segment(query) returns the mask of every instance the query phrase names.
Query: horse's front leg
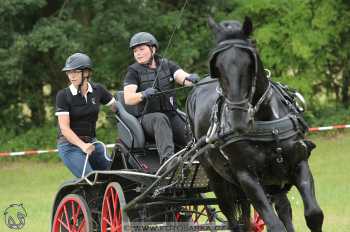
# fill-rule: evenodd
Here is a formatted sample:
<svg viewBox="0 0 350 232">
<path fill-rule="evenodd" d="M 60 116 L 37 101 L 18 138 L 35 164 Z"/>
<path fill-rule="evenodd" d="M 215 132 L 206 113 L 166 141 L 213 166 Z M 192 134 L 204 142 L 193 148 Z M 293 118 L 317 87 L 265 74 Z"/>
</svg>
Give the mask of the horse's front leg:
<svg viewBox="0 0 350 232">
<path fill-rule="evenodd" d="M 209 179 L 210 179 L 209 184 L 211 188 L 215 194 L 218 201 L 219 207 L 225 216 L 227 218 L 230 229 L 234 232 L 239 232 L 240 230 L 239 222 L 234 216 L 235 214 L 232 200 L 233 196 L 230 196 L 229 186 L 231 186 L 231 184 L 227 182 L 208 164 L 205 161 L 201 160 L 201 163 L 203 166 Z"/>
<path fill-rule="evenodd" d="M 317 202 L 315 195 L 313 176 L 312 175 L 307 161 L 303 159 L 297 166 L 295 176 L 295 185 L 300 193 L 303 200 L 304 206 L 304 214 L 307 225 L 312 232 L 321 232 L 322 230 L 323 219 L 324 217 L 323 213 Z"/>
<path fill-rule="evenodd" d="M 251 201 L 254 207 L 262 217 L 267 227 L 267 232 L 282 232 L 286 231 L 285 227 L 281 221 L 275 213 L 273 208 L 268 199 L 262 187 L 256 178 L 252 174 L 245 170 L 241 170 L 236 172 L 237 178 L 243 190 L 247 196 Z"/>
<path fill-rule="evenodd" d="M 295 232 L 294 225 L 293 227 L 292 220 L 292 210 L 290 202 L 288 198 L 287 197 L 286 193 L 280 193 L 282 194 L 273 195 L 272 198 L 272 202 L 274 203 L 276 211 L 278 216 L 282 221 L 284 225 L 286 228 L 287 232 Z"/>
</svg>

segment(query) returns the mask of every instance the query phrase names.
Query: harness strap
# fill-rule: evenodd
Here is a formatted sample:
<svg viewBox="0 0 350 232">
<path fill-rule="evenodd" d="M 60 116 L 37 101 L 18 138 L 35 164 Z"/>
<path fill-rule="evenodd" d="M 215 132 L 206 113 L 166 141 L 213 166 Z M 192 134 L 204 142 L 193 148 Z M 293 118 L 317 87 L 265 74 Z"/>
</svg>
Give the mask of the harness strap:
<svg viewBox="0 0 350 232">
<path fill-rule="evenodd" d="M 265 100 L 269 99 L 272 95 L 271 87 L 271 83 L 272 82 L 268 81 L 268 85 L 264 93 L 254 107 L 254 114 L 258 111 L 261 105 Z"/>
<path fill-rule="evenodd" d="M 215 140 L 215 136 L 217 132 L 218 126 L 220 122 L 220 111 L 223 100 L 224 99 L 222 95 L 219 95 L 219 97 L 216 101 L 215 105 L 213 106 L 211 115 L 210 120 L 210 126 L 207 132 L 206 139 L 206 143 L 213 143 Z"/>
</svg>

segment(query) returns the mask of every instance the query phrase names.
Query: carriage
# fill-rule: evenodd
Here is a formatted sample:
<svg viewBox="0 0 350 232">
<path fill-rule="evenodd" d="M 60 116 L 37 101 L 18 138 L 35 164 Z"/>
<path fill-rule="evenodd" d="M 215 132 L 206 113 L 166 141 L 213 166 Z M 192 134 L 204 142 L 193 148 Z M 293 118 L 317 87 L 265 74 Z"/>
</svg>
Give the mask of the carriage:
<svg viewBox="0 0 350 232">
<path fill-rule="evenodd" d="M 249 39 L 253 27 L 250 18 L 246 17 L 242 26 L 236 21 L 225 21 L 219 24 L 209 17 L 209 25 L 216 35 L 217 45 L 212 52 L 210 60 L 211 77 L 219 80 L 217 84 L 197 88 L 188 96 L 186 105 L 187 115 L 196 140 L 179 149 L 164 165 L 160 166 L 156 146 L 146 138 L 138 121 L 123 104 L 122 92 L 118 93 L 118 103 L 117 124 L 120 137 L 114 147 L 112 168 L 108 171 L 95 171 L 79 179 L 64 183 L 57 194 L 53 205 L 52 222 L 52 231 L 132 231 L 163 230 L 155 227 L 164 226 L 166 231 L 197 231 L 231 229 L 238 231 L 251 231 L 251 205 L 258 211 L 266 224 L 268 231 L 283 231 L 294 232 L 290 203 L 286 194 L 293 185 L 297 187 L 303 199 L 305 219 L 310 230 L 316 232 L 322 231 L 323 213 L 316 200 L 313 177 L 308 164 L 308 159 L 315 145 L 304 137 L 308 128 L 303 118 L 303 109 L 298 106 L 294 94 L 289 94 L 283 86 L 274 84 L 266 77 L 263 65 L 256 50 Z M 225 216 L 224 218 L 214 205 L 219 206 Z M 211 78 L 200 80 L 203 84 Z M 219 198 L 212 197 L 211 191 Z M 261 222 L 254 221 L 256 226 Z"/>
<path fill-rule="evenodd" d="M 71 180 L 63 183 L 55 197 L 52 210 L 51 232 L 70 231 L 147 231 L 155 227 L 164 227 L 171 231 L 215 231 L 226 228 L 225 220 L 216 206 L 218 203 L 216 198 L 210 192 L 208 185 L 208 179 L 202 167 L 193 155 L 201 151 L 195 146 L 178 147 L 176 152 L 164 165 L 160 166 L 157 150 L 153 141 L 145 137 L 144 133 L 138 120 L 130 113 L 131 109 L 123 103 L 122 91 L 117 93 L 118 100 L 116 117 L 119 136 L 113 150 L 111 170 L 105 171 L 94 171 L 78 179 Z M 181 157 L 180 162 L 170 169 L 166 169 L 167 163 L 177 156 Z M 180 110 L 178 113 L 184 115 Z"/>
</svg>

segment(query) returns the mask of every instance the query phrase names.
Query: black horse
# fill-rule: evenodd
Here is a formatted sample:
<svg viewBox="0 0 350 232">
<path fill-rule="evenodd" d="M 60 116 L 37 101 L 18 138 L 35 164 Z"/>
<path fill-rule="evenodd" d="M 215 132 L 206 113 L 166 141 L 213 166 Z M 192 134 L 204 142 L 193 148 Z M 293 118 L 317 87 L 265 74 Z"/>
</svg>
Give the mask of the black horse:
<svg viewBox="0 0 350 232">
<path fill-rule="evenodd" d="M 314 146 L 312 142 L 305 139 L 304 135 L 307 130 L 307 126 L 302 117 L 302 112 L 289 93 L 281 86 L 270 81 L 266 76 L 262 63 L 256 50 L 249 37 L 252 32 L 252 21 L 246 16 L 243 26 L 237 21 L 227 21 L 217 24 L 213 19 L 209 18 L 209 25 L 214 32 L 217 44 L 211 55 L 210 64 L 211 77 L 205 78 L 202 83 L 209 81 L 213 78 L 218 79 L 218 83 L 197 86 L 188 97 L 186 106 L 190 124 L 195 138 L 199 141 L 205 137 L 207 143 L 213 143 L 212 148 L 201 156 L 201 162 L 205 169 L 210 180 L 210 184 L 219 201 L 220 208 L 227 218 L 233 231 L 250 231 L 250 203 L 255 208 L 263 219 L 269 232 L 295 231 L 292 224 L 291 208 L 286 194 L 292 186 L 296 186 L 301 195 L 304 205 L 304 213 L 307 225 L 313 232 L 322 232 L 323 213 L 316 201 L 313 178 L 307 161 Z M 273 202 L 278 216 L 273 210 Z"/>
</svg>

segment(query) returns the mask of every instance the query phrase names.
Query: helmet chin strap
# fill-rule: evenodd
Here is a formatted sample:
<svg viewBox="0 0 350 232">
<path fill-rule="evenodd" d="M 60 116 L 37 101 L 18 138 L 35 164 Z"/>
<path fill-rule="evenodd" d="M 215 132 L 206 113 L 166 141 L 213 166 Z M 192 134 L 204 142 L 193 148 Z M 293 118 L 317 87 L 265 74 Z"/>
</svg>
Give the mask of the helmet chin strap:
<svg viewBox="0 0 350 232">
<path fill-rule="evenodd" d="M 81 81 L 78 87 L 78 94 L 79 92 L 82 97 L 83 97 L 83 93 L 82 90 L 83 84 L 86 78 L 84 76 L 84 70 L 82 70 L 81 75 Z"/>
<path fill-rule="evenodd" d="M 151 52 L 151 57 L 150 58 L 146 63 L 147 66 L 151 66 L 154 59 L 154 56 L 155 52 L 153 52 L 152 46 L 148 46 Z"/>
</svg>

